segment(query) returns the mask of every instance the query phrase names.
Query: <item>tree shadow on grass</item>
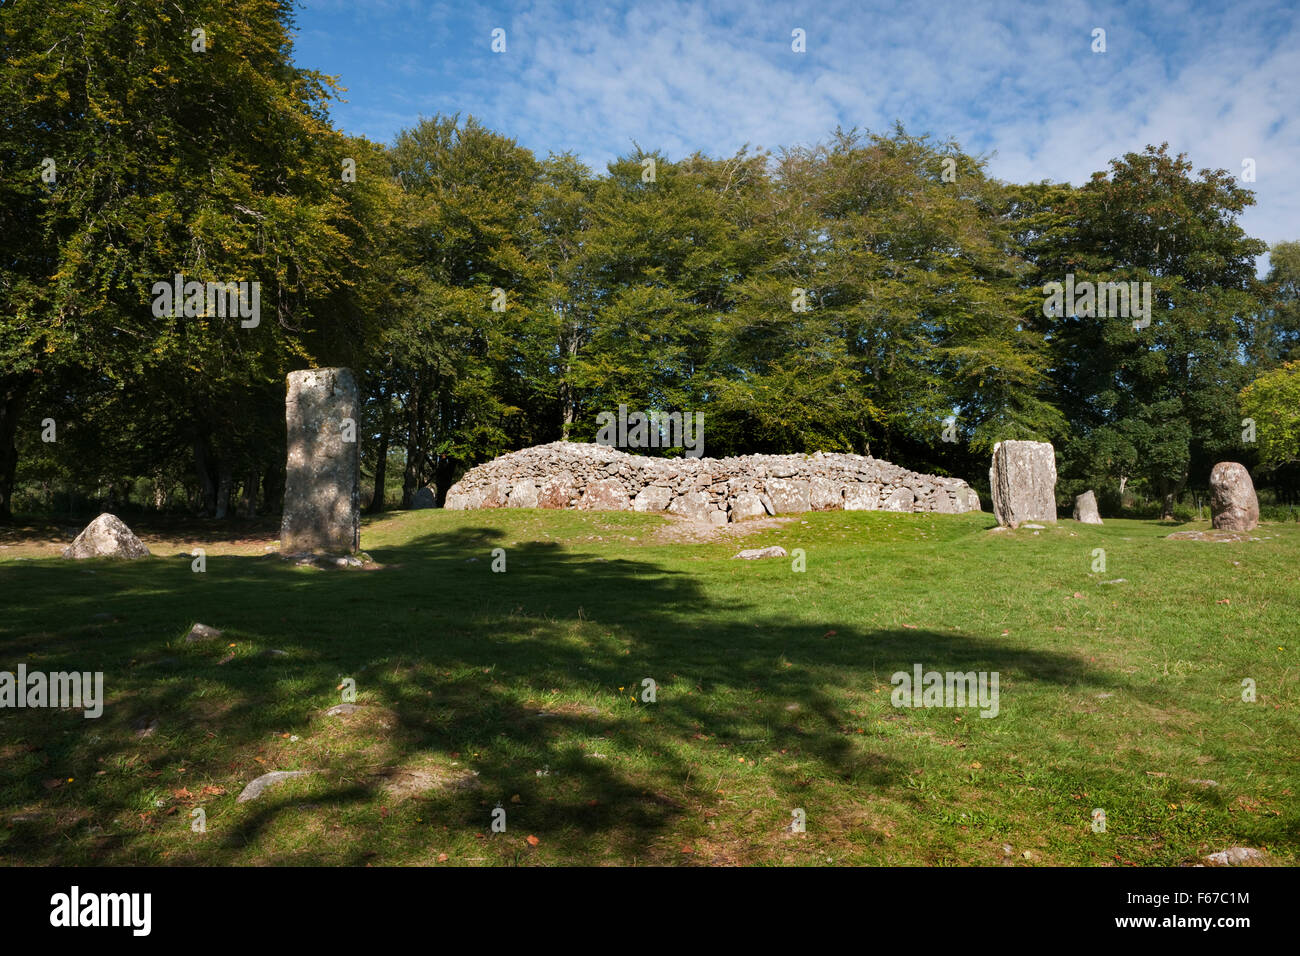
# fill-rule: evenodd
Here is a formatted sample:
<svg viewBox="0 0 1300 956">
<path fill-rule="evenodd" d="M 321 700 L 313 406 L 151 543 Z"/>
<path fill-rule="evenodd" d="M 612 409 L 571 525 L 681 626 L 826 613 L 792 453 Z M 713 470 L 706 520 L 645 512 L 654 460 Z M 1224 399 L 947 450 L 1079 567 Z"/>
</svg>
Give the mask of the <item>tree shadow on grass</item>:
<svg viewBox="0 0 1300 956">
<path fill-rule="evenodd" d="M 210 819 L 207 841 L 171 851 L 169 862 L 343 864 L 423 861 L 444 832 L 482 832 L 485 852 L 499 854 L 488 834 L 491 810 L 500 802 L 513 822 L 578 860 L 668 859 L 664 842 L 716 800 L 729 771 L 701 770 L 709 760 L 788 754 L 799 766 L 768 771 L 776 800 L 795 806 L 811 775 L 869 793 L 899 786 L 908 771 L 855 733 L 842 694 L 871 694 L 897 670 L 998 671 L 1008 680 L 1062 685 L 1104 681 L 1079 658 L 974 636 L 919 629 L 864 629 L 836 617 L 815 628 L 790 620 L 762 599 L 718 600 L 689 573 L 644 560 L 604 559 L 551 542 L 512 543 L 506 573 L 492 572 L 492 548 L 504 546 L 506 532 L 487 526 L 462 528 L 369 552 L 386 568 L 375 571 L 306 570 L 274 558 L 210 557 L 206 574 L 195 575 L 184 558 L 123 564 L 32 562 L 0 569 L 7 608 L 0 630 L 0 661 L 26 661 L 29 669 L 103 671 L 109 704 L 98 721 L 46 710 L 4 714 L 0 745 L 17 758 L 0 769 L 0 811 L 38 809 L 37 817 L 8 830 L 3 852 L 24 863 L 155 863 L 166 827 L 188 828 L 188 808 L 201 801 Z M 435 765 L 448 774 L 452 755 L 477 774 L 472 787 L 434 786 L 414 796 L 423 821 L 394 845 L 369 809 L 382 789 L 383 769 Z M 363 705 L 392 712 L 395 726 L 342 740 L 341 749 L 293 750 L 283 739 L 292 735 L 310 743 L 331 732 L 321 715 L 350 676 Z M 309 768 L 319 772 L 244 805 L 234 803 L 241 785 L 268 770 Z M 332 820 L 314 837 L 289 841 L 276 826 L 305 802 Z M 195 620 L 225 629 L 219 641 L 186 644 L 182 637 Z M 647 677 L 660 687 L 653 705 L 638 699 Z M 153 793 L 184 814 L 150 806 Z M 227 791 L 196 800 L 213 781 Z M 83 784 L 43 788 L 67 775 Z M 155 718 L 161 726 L 149 737 L 138 736 Z"/>
</svg>

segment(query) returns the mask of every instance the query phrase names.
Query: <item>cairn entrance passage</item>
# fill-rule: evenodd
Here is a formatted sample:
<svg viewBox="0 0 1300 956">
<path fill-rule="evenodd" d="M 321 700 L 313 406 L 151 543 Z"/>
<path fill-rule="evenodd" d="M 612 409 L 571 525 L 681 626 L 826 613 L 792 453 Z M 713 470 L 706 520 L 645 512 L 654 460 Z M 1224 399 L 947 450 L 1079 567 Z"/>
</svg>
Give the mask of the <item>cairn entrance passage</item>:
<svg viewBox="0 0 1300 956">
<path fill-rule="evenodd" d="M 359 549 L 360 523 L 360 477 L 356 424 L 359 408 L 357 383 L 348 368 L 320 368 L 293 372 L 288 375 L 286 403 L 287 445 L 286 480 L 281 535 L 281 553 L 353 553 Z"/>
<path fill-rule="evenodd" d="M 718 525 L 765 515 L 836 509 L 908 512 L 958 513 L 982 510 L 978 495 L 964 480 L 919 474 L 867 456 L 819 452 L 812 455 L 754 455 L 725 458 L 652 458 L 629 454 L 604 445 L 560 441 L 513 452 L 473 468 L 448 490 L 444 507 L 455 510 L 508 507 L 666 512 Z"/>
</svg>

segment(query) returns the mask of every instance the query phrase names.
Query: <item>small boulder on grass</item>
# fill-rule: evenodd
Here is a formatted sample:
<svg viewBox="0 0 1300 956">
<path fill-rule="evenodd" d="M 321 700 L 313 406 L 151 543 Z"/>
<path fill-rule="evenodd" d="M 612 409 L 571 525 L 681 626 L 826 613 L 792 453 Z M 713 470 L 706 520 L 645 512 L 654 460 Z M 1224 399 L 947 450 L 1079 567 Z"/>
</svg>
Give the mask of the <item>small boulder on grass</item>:
<svg viewBox="0 0 1300 956">
<path fill-rule="evenodd" d="M 200 623 L 195 623 L 185 638 L 187 643 L 192 643 L 207 640 L 217 639 L 223 636 L 223 631 L 219 629 Z"/>
<path fill-rule="evenodd" d="M 787 557 L 787 552 L 783 547 L 777 546 L 772 546 L 767 548 L 757 549 L 751 549 L 743 550 L 732 557 L 733 559 L 754 560 L 766 558 Z"/>
<path fill-rule="evenodd" d="M 150 556 L 151 552 L 126 524 L 114 515 L 105 512 L 89 524 L 62 553 L 63 558 L 76 560 L 100 557 L 132 559 Z"/>
<path fill-rule="evenodd" d="M 1231 847 L 1225 850 L 1210 854 L 1203 858 L 1206 863 L 1223 866 L 1238 865 L 1263 862 L 1266 858 L 1266 854 L 1258 849 L 1246 847 Z"/>
<path fill-rule="evenodd" d="M 313 771 L 276 771 L 264 774 L 250 782 L 243 790 L 237 798 L 237 803 L 252 801 L 260 797 L 266 789 L 289 779 L 308 775 Z"/>
</svg>

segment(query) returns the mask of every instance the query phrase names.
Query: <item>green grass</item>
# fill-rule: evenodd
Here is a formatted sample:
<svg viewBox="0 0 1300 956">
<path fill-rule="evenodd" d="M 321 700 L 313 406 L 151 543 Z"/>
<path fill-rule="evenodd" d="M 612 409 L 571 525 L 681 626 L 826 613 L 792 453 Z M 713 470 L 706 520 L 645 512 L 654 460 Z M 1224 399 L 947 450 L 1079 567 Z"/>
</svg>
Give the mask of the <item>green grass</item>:
<svg viewBox="0 0 1300 956">
<path fill-rule="evenodd" d="M 1296 864 L 1300 833 L 1297 697 L 1300 527 L 1263 524 L 1255 541 L 1233 544 L 1164 540 L 1173 527 L 1143 520 L 992 534 L 989 515 L 938 516 L 832 512 L 807 514 L 739 541 L 659 542 L 656 515 L 512 511 L 401 513 L 365 524 L 362 543 L 380 570 L 315 570 L 257 556 L 268 540 L 213 541 L 201 575 L 168 536 L 143 533 L 158 557 L 131 563 L 57 561 L 54 548 L 9 538 L 0 554 L 0 669 L 104 671 L 107 705 L 99 720 L 60 710 L 0 710 L 0 861 L 22 864 L 438 864 L 655 864 L 1176 865 L 1236 844 L 1266 848 L 1275 862 Z M 1000 711 L 892 708 L 890 676 L 917 663 L 927 670 L 999 672 Z M 237 805 L 241 787 L 269 769 L 317 771 Z M 793 573 L 790 560 L 730 561 L 739 547 L 805 548 L 807 572 Z M 347 719 L 323 716 L 352 677 L 363 710 Z M 194 621 L 225 629 L 221 642 L 185 644 Z M 642 679 L 657 681 L 657 702 L 640 701 Z M 506 549 L 507 572 L 493 574 L 491 550 Z M 496 804 L 506 810 L 506 833 L 490 831 Z M 806 811 L 806 833 L 790 832 L 793 809 Z M 190 830 L 194 807 L 205 810 L 207 833 Z M 1106 810 L 1106 832 L 1092 832 L 1092 808 Z M 1242 679 L 1256 681 L 1258 700 L 1242 702 Z M 1106 550 L 1106 572 L 1093 573 L 1094 548 Z M 141 738 L 134 728 L 156 718 L 157 732 Z"/>
</svg>

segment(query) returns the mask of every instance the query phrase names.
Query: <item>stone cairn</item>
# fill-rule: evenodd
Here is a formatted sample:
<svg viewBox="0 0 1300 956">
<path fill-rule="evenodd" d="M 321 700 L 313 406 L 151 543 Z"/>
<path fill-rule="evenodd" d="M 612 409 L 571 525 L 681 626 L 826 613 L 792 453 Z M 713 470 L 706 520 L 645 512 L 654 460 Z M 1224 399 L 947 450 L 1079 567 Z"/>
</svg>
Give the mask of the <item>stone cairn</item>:
<svg viewBox="0 0 1300 956">
<path fill-rule="evenodd" d="M 360 481 L 358 444 L 354 437 L 359 412 L 358 389 L 352 372 L 345 368 L 323 368 L 291 372 L 287 378 L 286 418 L 287 428 L 287 469 L 281 533 L 281 553 L 352 553 L 359 549 L 360 525 Z"/>
<path fill-rule="evenodd" d="M 818 452 L 812 455 L 754 455 L 726 458 L 654 458 L 629 454 L 604 445 L 558 442 L 515 451 L 473 468 L 448 490 L 444 507 L 454 510 L 507 507 L 665 512 L 719 525 L 765 515 L 836 509 L 952 513 L 981 510 L 978 494 L 962 480 L 914 473 L 880 460 L 852 454 Z"/>
</svg>

